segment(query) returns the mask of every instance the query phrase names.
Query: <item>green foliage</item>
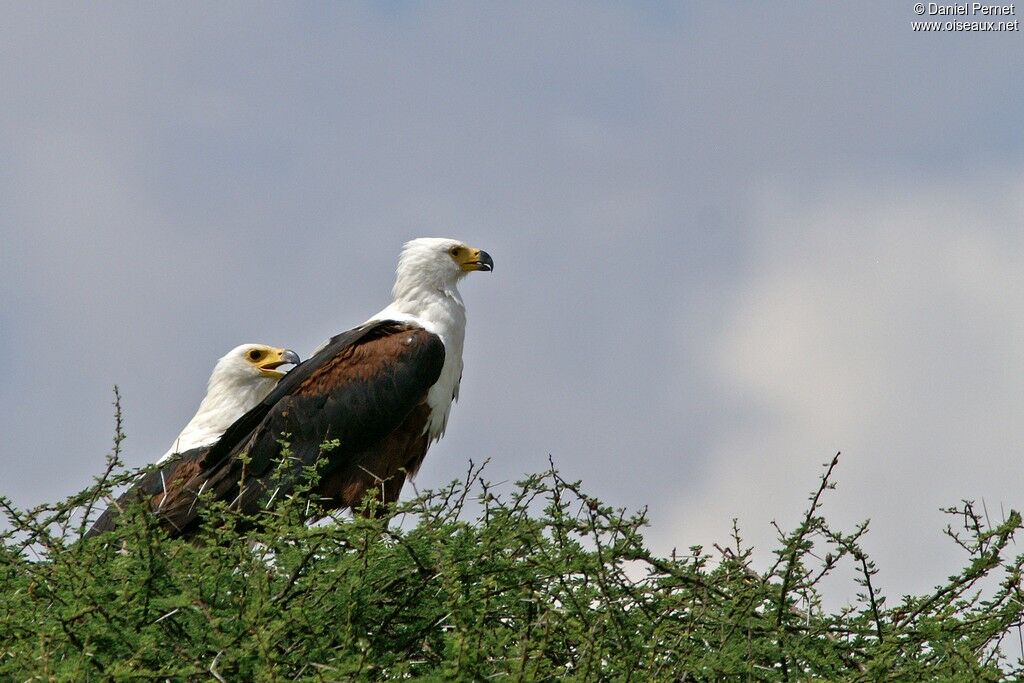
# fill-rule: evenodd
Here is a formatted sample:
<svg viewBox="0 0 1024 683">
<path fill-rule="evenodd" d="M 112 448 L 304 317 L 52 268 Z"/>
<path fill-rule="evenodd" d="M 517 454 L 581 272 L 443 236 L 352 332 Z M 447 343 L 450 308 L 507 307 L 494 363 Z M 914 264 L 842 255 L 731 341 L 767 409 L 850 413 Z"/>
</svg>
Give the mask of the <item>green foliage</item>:
<svg viewBox="0 0 1024 683">
<path fill-rule="evenodd" d="M 859 545 L 866 524 L 847 534 L 834 530 L 820 513 L 822 496 L 831 486 L 832 460 L 798 528 L 780 535 L 774 566 L 758 573 L 737 531 L 729 546 L 661 558 L 648 551 L 641 533 L 647 518 L 604 505 L 552 469 L 499 491 L 471 465 L 465 479 L 398 505 L 389 519 L 358 515 L 307 526 L 303 520 L 318 513 L 307 484 L 255 515 L 244 517 L 222 505 L 206 504 L 202 529 L 192 541 L 171 539 L 139 505 L 127 506 L 115 532 L 82 541 L 82 508 L 96 509 L 128 475 L 118 475 L 117 449 L 98 485 L 65 502 L 23 512 L 2 501 L 11 529 L 0 538 L 0 680 L 126 680 L 317 681 L 386 679 L 457 680 L 807 681 L 812 680 L 1013 680 L 1023 668 L 1001 654 L 1003 638 L 1017 642 L 1022 615 L 1021 560 L 1005 556 L 1022 519 L 1016 512 L 990 528 L 968 503 L 949 511 L 965 521 L 965 532 L 947 531 L 968 555 L 965 569 L 927 595 L 906 597 L 891 607 L 872 582 L 876 569 Z M 831 614 L 821 608 L 821 579 L 845 563 L 859 571 L 862 594 L 853 606 Z"/>
</svg>

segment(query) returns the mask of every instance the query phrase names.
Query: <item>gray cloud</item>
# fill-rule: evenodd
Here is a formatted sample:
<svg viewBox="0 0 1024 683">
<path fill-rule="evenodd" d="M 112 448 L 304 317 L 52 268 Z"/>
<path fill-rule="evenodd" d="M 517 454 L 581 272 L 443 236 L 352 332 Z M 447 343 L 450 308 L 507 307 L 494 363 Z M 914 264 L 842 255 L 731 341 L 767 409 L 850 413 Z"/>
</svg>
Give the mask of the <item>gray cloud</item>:
<svg viewBox="0 0 1024 683">
<path fill-rule="evenodd" d="M 985 499 L 994 518 L 1021 502 L 1016 477 L 1022 433 L 1020 379 L 1024 358 L 1018 331 L 1024 327 L 1024 300 L 1014 283 L 1024 264 L 1024 246 L 1018 233 L 1024 177 L 1019 170 L 948 184 L 907 187 L 895 198 L 876 183 L 843 187 L 811 199 L 796 199 L 784 186 L 761 192 L 751 204 L 756 231 L 750 236 L 761 257 L 720 328 L 709 334 L 705 368 L 722 394 L 730 397 L 745 420 L 723 425 L 710 448 L 712 466 L 696 500 L 676 503 L 676 526 L 702 538 L 724 538 L 732 515 L 740 516 L 748 539 L 765 548 L 774 536 L 765 515 L 792 526 L 805 503 L 799 494 L 814 486 L 810 475 L 831 449 L 844 451 L 837 492 L 829 496 L 828 509 L 849 525 L 869 517 L 878 531 L 868 541 L 892 576 L 907 577 L 921 571 L 921 557 L 936 556 L 935 573 L 922 572 L 932 582 L 955 569 L 945 554 L 935 552 L 944 520 L 937 510 L 964 497 Z"/>
</svg>

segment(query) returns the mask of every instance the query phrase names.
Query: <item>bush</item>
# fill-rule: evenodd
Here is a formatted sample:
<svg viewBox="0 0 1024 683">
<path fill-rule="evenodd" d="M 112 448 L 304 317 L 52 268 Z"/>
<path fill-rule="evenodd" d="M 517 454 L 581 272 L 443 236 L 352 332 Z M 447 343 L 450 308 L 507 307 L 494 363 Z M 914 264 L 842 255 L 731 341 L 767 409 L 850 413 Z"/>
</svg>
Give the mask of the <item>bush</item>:
<svg viewBox="0 0 1024 683">
<path fill-rule="evenodd" d="M 11 529 L 0 537 L 0 679 L 89 681 L 138 679 L 292 681 L 451 679 L 697 681 L 738 680 L 1007 680 L 1019 675 L 1022 661 L 1007 658 L 1000 645 L 1007 635 L 1020 636 L 1022 559 L 1005 556 L 1022 519 L 1014 511 L 1005 522 L 988 529 L 968 502 L 948 512 L 965 521 L 966 532 L 947 531 L 969 554 L 965 569 L 927 595 L 906 597 L 890 608 L 871 582 L 876 570 L 859 545 L 867 524 L 846 535 L 833 529 L 819 512 L 839 456 L 830 462 L 799 526 L 780 535 L 775 564 L 763 572 L 755 571 L 737 530 L 728 549 L 716 547 L 715 556 L 696 546 L 684 554 L 658 558 L 647 549 L 642 534 L 647 517 L 606 506 L 551 469 L 499 492 L 471 465 L 464 479 L 399 504 L 388 520 L 362 514 L 308 526 L 303 520 L 318 513 L 307 484 L 253 517 L 207 503 L 201 528 L 192 540 L 171 539 L 139 505 L 127 505 L 115 532 L 82 541 L 85 516 L 135 473 L 119 473 L 120 428 L 107 471 L 91 489 L 56 505 L 21 511 L 2 501 Z M 820 580 L 846 561 L 858 569 L 862 591 L 854 606 L 831 614 L 821 609 Z"/>
</svg>

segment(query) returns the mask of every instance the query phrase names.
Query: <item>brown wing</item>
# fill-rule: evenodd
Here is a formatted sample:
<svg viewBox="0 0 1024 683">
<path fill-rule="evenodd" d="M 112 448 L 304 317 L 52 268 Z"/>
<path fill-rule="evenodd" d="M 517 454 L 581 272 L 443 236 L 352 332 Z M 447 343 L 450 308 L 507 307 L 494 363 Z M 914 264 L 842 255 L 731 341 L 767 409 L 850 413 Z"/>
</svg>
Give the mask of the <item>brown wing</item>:
<svg viewBox="0 0 1024 683">
<path fill-rule="evenodd" d="M 326 508 L 344 508 L 357 506 L 368 492 L 372 492 L 375 498 L 382 503 L 396 502 L 406 478 L 414 476 L 426 454 L 429 444 L 429 438 L 425 428 L 431 411 L 425 400 L 411 411 L 402 424 L 385 437 L 368 448 L 345 459 L 330 473 L 322 479 L 316 492 Z"/>
<path fill-rule="evenodd" d="M 84 536 L 88 538 L 112 530 L 117 519 L 128 505 L 139 500 L 147 502 L 151 510 L 159 510 L 167 492 L 175 490 L 202 471 L 202 462 L 211 447 L 207 446 L 190 450 L 176 455 L 158 469 L 147 473 L 105 510 Z"/>
<path fill-rule="evenodd" d="M 341 445 L 323 455 L 321 489 L 335 507 L 355 505 L 379 473 L 392 476 L 402 467 L 415 471 L 425 454 L 427 442 L 423 430 L 428 412 L 425 402 L 428 389 L 437 381 L 444 361 L 444 347 L 439 337 L 417 326 L 389 321 L 360 329 L 359 337 L 345 344 L 331 344 L 287 375 L 263 406 L 242 417 L 201 461 L 203 470 L 169 488 L 157 512 L 172 533 L 186 533 L 195 526 L 200 505 L 196 498 L 203 492 L 247 512 L 254 512 L 273 495 L 286 495 L 304 467 L 320 459 L 322 443 L 336 438 Z M 281 435 L 287 435 L 293 459 L 289 477 L 275 479 L 273 469 L 281 454 Z M 243 435 L 237 425 L 253 421 L 265 409 L 256 426 Z M 389 498 L 397 497 L 397 490 L 389 491 Z M 247 453 L 248 464 L 244 464 L 241 455 Z"/>
</svg>

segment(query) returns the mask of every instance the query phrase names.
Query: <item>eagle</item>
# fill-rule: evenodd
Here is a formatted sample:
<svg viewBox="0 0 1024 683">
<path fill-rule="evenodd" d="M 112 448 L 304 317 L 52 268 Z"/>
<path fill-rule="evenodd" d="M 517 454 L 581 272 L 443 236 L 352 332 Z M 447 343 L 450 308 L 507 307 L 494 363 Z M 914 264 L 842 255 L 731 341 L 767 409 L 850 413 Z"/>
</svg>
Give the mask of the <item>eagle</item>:
<svg viewBox="0 0 1024 683">
<path fill-rule="evenodd" d="M 263 400 L 285 374 L 277 369 L 283 365 L 298 365 L 301 359 L 294 351 L 257 344 L 243 344 L 234 348 L 218 360 L 208 382 L 207 392 L 196 413 L 174 441 L 169 450 L 158 460 L 157 465 L 165 462 L 177 453 L 182 453 L 214 443 L 234 421 Z"/>
<path fill-rule="evenodd" d="M 249 343 L 236 346 L 218 360 L 207 383 L 207 391 L 196 413 L 181 431 L 168 450 L 155 464 L 161 465 L 176 457 L 182 461 L 200 457 L 218 440 L 232 423 L 262 401 L 286 374 L 278 369 L 284 365 L 296 365 L 300 363 L 299 356 L 293 350 Z M 121 506 L 128 501 L 128 497 L 150 489 L 155 493 L 162 488 L 163 479 L 158 471 L 145 476 L 124 496 L 98 518 L 90 532 L 92 534 L 111 529 Z"/>
<path fill-rule="evenodd" d="M 399 258 L 391 303 L 361 325 L 336 335 L 286 375 L 262 401 L 233 423 L 216 442 L 194 457 L 170 460 L 159 472 L 160 489 L 150 488 L 137 492 L 171 536 L 189 536 L 196 530 L 204 497 L 226 502 L 230 507 L 250 514 L 290 491 L 310 465 L 320 473 L 312 492 L 324 510 L 355 508 L 370 494 L 383 503 L 396 502 L 406 479 L 416 474 L 431 444 L 444 435 L 452 403 L 458 398 L 467 313 L 457 285 L 469 272 L 494 270 L 492 256 L 459 240 L 446 238 L 418 238 L 405 243 Z M 290 455 L 287 477 L 278 469 L 286 446 Z"/>
</svg>

